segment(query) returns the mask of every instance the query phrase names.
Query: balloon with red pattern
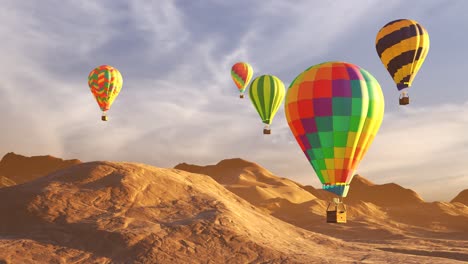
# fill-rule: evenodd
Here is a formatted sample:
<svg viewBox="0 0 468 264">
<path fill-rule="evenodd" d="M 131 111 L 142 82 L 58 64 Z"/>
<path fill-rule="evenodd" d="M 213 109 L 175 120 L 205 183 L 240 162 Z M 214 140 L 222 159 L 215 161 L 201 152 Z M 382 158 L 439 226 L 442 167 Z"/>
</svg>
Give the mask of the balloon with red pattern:
<svg viewBox="0 0 468 264">
<path fill-rule="evenodd" d="M 92 70 L 89 74 L 88 79 L 88 84 L 92 93 L 94 96 L 100 108 L 103 112 L 102 119 L 103 121 L 107 121 L 106 111 L 108 111 L 119 94 L 123 84 L 122 74 L 115 68 L 111 66 L 107 65 L 101 65 Z"/>
<path fill-rule="evenodd" d="M 252 78 L 253 74 L 253 71 L 252 66 L 245 62 L 239 62 L 235 64 L 234 64 L 231 69 L 231 76 L 238 89 L 240 93 L 240 98 L 244 98 L 244 92 L 247 86 Z"/>
</svg>

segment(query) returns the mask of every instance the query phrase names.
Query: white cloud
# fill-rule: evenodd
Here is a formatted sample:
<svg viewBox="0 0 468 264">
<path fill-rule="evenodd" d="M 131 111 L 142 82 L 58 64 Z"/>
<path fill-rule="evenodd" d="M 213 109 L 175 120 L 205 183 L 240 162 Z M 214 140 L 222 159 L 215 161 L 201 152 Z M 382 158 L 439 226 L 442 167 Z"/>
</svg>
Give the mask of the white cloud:
<svg viewBox="0 0 468 264">
<path fill-rule="evenodd" d="M 277 74 L 283 73 L 284 69 L 294 69 L 300 71 L 312 65 L 321 63 L 320 59 L 326 56 L 326 60 L 339 60 L 339 58 L 330 57 L 328 54 L 334 45 L 341 42 L 344 38 L 353 33 L 359 33 L 360 25 L 370 23 L 369 14 L 373 14 L 373 18 L 377 17 L 384 12 L 388 12 L 399 5 L 400 1 L 344 1 L 340 2 L 314 1 L 294 1 L 296 2 L 279 1 L 270 1 L 268 5 L 258 6 L 257 18 L 253 24 L 256 31 L 250 42 L 252 47 L 263 47 L 256 51 L 253 60 L 257 62 L 257 68 L 263 72 Z M 286 83 L 291 81 L 297 74 L 289 80 L 284 76 L 279 76 Z M 371 39 L 373 42 L 374 35 Z"/>
<path fill-rule="evenodd" d="M 162 53 L 173 49 L 188 39 L 189 35 L 184 26 L 183 15 L 176 5 L 174 0 L 143 1 L 129 1 L 129 5 L 131 13 L 130 18 L 135 21 L 136 29 L 144 32 L 154 45 L 152 51 L 149 55 Z"/>
</svg>

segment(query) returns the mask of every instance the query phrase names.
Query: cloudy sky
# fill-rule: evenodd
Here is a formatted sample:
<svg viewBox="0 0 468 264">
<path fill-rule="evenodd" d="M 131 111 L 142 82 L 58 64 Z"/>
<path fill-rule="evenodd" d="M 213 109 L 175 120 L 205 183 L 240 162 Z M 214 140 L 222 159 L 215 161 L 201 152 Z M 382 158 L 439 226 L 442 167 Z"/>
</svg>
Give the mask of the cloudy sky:
<svg viewBox="0 0 468 264">
<path fill-rule="evenodd" d="M 278 76 L 287 85 L 307 67 L 326 61 L 339 60 L 357 64 L 372 73 L 381 84 L 386 101 L 384 121 L 376 139 L 359 167 L 358 172 L 375 183 L 394 182 L 415 190 L 426 200 L 450 200 L 463 189 L 468 188 L 468 91 L 466 84 L 468 38 L 466 37 L 468 1 L 420 0 L 408 1 L 386 0 L 292 1 L 287 0 L 255 1 L 250 0 L 228 1 L 223 0 L 183 1 L 158 0 L 150 1 L 105 0 L 56 1 L 52 0 L 30 1 L 2 0 L 0 11 L 0 72 L 0 120 L 2 127 L 0 138 L 0 155 L 12 151 L 28 156 L 48 154 L 65 158 L 78 158 L 84 161 L 103 160 L 142 162 L 162 167 L 172 167 L 181 162 L 204 165 L 216 163 L 225 158 L 241 157 L 258 163 L 278 175 L 320 188 L 319 181 L 293 137 L 285 120 L 283 109 L 279 110 L 272 126 L 273 135 L 264 136 L 260 119 L 249 100 L 240 100 L 230 76 L 230 68 L 236 61 L 249 61 L 255 70 L 254 75 L 271 74 Z M 375 52 L 375 35 L 384 24 L 397 18 L 411 18 L 423 24 L 430 34 L 431 46 L 428 56 L 410 91 L 412 104 L 402 107 L 398 105 L 398 92 Z M 87 74 L 95 67 L 103 64 L 112 65 L 121 71 L 125 86 L 109 112 L 110 122 L 100 122 L 100 111 L 87 86 Z"/>
</svg>

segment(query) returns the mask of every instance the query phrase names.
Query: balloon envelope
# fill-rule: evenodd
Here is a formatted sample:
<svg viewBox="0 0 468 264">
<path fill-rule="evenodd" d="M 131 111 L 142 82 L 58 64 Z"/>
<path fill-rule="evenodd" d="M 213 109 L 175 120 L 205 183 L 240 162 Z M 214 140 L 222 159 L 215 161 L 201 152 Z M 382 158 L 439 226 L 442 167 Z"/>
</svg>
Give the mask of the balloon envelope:
<svg viewBox="0 0 468 264">
<path fill-rule="evenodd" d="M 234 64 L 231 69 L 231 77 L 241 93 L 243 93 L 245 90 L 253 75 L 253 70 L 251 66 L 247 63 L 243 62 L 239 62 L 235 64 Z"/>
<path fill-rule="evenodd" d="M 283 83 L 278 77 L 271 75 L 263 75 L 258 77 L 253 80 L 250 86 L 249 92 L 249 96 L 251 101 L 261 118 L 263 123 L 270 125 L 284 98 L 285 94 L 285 88 Z"/>
<path fill-rule="evenodd" d="M 388 23 L 380 29 L 376 37 L 376 51 L 383 64 L 393 79 L 399 91 L 400 90 L 410 87 L 415 77 L 422 65 L 428 53 L 430 45 L 429 35 L 424 27 L 414 20 L 406 19 L 399 19 Z"/>
<path fill-rule="evenodd" d="M 288 89 L 285 101 L 285 114 L 290 129 L 321 182 L 324 189 L 343 197 L 347 195 L 349 188 L 349 184 L 359 163 L 369 148 L 381 124 L 384 113 L 384 99 L 379 83 L 369 72 L 353 64 L 344 62 L 327 62 L 310 67 L 296 77 Z"/>
<path fill-rule="evenodd" d="M 97 67 L 91 71 L 88 77 L 88 84 L 100 108 L 104 112 L 109 110 L 119 93 L 121 89 L 123 84 L 123 80 L 121 75 L 119 71 L 115 68 L 111 66 L 107 65 L 102 65 Z"/>
</svg>

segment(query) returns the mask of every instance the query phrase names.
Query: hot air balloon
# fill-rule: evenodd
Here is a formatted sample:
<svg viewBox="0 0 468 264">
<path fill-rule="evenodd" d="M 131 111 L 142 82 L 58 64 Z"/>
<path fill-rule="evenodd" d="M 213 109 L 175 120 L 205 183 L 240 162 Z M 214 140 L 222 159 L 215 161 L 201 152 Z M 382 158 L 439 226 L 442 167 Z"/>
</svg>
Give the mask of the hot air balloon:
<svg viewBox="0 0 468 264">
<path fill-rule="evenodd" d="M 283 83 L 278 77 L 270 75 L 263 75 L 258 77 L 253 80 L 250 86 L 249 92 L 249 96 L 252 103 L 260 116 L 262 120 L 266 125 L 264 129 L 264 134 L 271 134 L 270 126 L 274 117 L 280 106 L 284 98 L 285 92 L 285 88 Z"/>
<path fill-rule="evenodd" d="M 91 71 L 88 77 L 88 84 L 101 110 L 103 111 L 102 116 L 102 121 L 108 121 L 106 111 L 109 110 L 114 101 L 118 95 L 121 89 L 123 84 L 123 80 L 120 72 L 115 68 L 111 66 L 107 65 L 102 65 L 97 67 Z"/>
<path fill-rule="evenodd" d="M 253 75 L 253 70 L 251 66 L 247 63 L 243 62 L 238 62 L 232 66 L 231 72 L 231 76 L 234 82 L 238 88 L 240 93 L 240 98 L 244 98 L 244 92 Z"/>
<path fill-rule="evenodd" d="M 369 72 L 353 64 L 344 62 L 327 62 L 310 67 L 298 75 L 288 88 L 285 101 L 285 115 L 291 131 L 322 184 L 324 189 L 339 196 L 335 203 L 342 203 L 342 197 L 346 197 L 349 189 L 349 185 L 360 162 L 370 146 L 381 124 L 384 113 L 384 98 L 379 83 Z"/>
<path fill-rule="evenodd" d="M 396 84 L 399 91 L 401 91 L 400 98 L 400 105 L 405 105 L 409 104 L 409 97 L 406 90 L 411 86 L 415 77 L 422 65 L 428 53 L 430 45 L 429 35 L 425 28 L 416 21 L 408 19 L 400 19 L 388 23 L 379 31 L 376 37 L 376 49 L 379 57 Z"/>
</svg>

